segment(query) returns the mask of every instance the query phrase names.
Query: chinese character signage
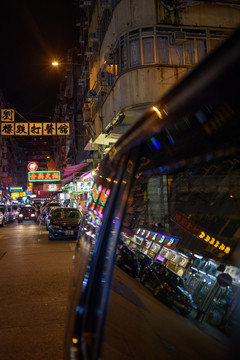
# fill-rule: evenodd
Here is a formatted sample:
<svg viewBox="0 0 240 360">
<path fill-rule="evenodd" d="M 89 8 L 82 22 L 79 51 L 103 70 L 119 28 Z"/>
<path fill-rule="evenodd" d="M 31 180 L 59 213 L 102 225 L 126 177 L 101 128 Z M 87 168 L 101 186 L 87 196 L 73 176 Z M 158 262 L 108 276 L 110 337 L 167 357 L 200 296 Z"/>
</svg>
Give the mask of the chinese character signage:
<svg viewBox="0 0 240 360">
<path fill-rule="evenodd" d="M 15 113 L 13 109 L 1 109 L 1 121 L 6 122 L 14 122 L 15 120 Z"/>
<path fill-rule="evenodd" d="M 47 135 L 45 136 L 54 135 L 70 135 L 70 124 L 62 122 L 58 123 L 37 123 L 15 122 L 15 111 L 12 109 L 1 109 L 1 135 L 28 136 L 26 135 L 34 136 L 38 136 Z"/>
<path fill-rule="evenodd" d="M 61 184 L 57 183 L 58 184 L 44 184 L 43 187 L 43 191 L 48 192 L 52 192 L 61 191 Z"/>
<path fill-rule="evenodd" d="M 92 190 L 93 182 L 91 181 L 85 181 L 83 182 L 77 182 L 77 192 L 90 192 Z"/>
<path fill-rule="evenodd" d="M 60 181 L 61 179 L 60 175 L 60 171 L 54 170 L 56 171 L 34 171 L 28 172 L 28 181 L 31 182 L 43 182 L 56 181 Z"/>
<path fill-rule="evenodd" d="M 25 197 L 26 197 L 26 192 L 12 192 L 11 195 L 12 198 Z"/>
<path fill-rule="evenodd" d="M 177 213 L 173 216 L 173 220 L 180 225 L 195 235 L 200 239 L 206 242 L 207 247 L 206 250 L 215 253 L 218 257 L 221 252 L 224 254 L 228 254 L 231 252 L 232 248 L 227 244 L 223 241 L 217 239 L 211 235 L 204 231 L 197 225 L 191 221 L 189 220 L 184 216 L 181 214 Z M 216 254 L 216 250 L 218 251 Z"/>
<path fill-rule="evenodd" d="M 16 123 L 2 122 L 1 125 L 1 135 L 14 135 L 24 136 L 31 135 L 29 136 L 56 135 L 68 135 L 70 134 L 70 130 L 69 123 Z"/>
</svg>

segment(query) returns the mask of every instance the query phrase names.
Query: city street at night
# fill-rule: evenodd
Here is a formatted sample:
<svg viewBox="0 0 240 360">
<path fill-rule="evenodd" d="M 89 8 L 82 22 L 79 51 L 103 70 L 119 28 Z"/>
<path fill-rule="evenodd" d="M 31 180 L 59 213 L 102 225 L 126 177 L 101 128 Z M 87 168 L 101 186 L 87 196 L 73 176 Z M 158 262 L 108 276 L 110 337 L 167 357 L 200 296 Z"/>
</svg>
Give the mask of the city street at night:
<svg viewBox="0 0 240 360">
<path fill-rule="evenodd" d="M 0 229 L 0 286 L 1 290 L 0 305 L 0 358 L 12 360 L 16 359 L 23 360 L 31 359 L 40 360 L 47 359 L 58 360 L 62 359 L 66 305 L 68 293 L 74 242 L 64 241 L 52 242 L 48 241 L 46 227 L 32 222 L 24 222 L 19 225 L 16 221 Z"/>
<path fill-rule="evenodd" d="M 0 16 L 0 208 L 0 360 L 238 360 L 240 356 L 240 58 L 240 0 L 40 0 L 2 0 Z"/>
<path fill-rule="evenodd" d="M 63 350 L 67 299 L 70 281 L 72 258 L 75 242 L 67 241 L 49 241 L 45 226 L 26 221 L 20 224 L 16 222 L 9 224 L 0 230 L 0 252 L 1 256 L 0 267 L 1 308 L 0 319 L 0 358 L 11 360 L 32 360 L 43 360 L 47 359 L 56 360 L 63 360 Z M 113 298 L 117 304 L 118 312 L 113 314 L 110 305 L 109 322 L 106 327 L 106 343 L 114 344 L 116 338 L 121 337 L 124 345 L 117 353 L 107 346 L 104 351 L 110 353 L 113 359 L 131 359 L 131 353 L 128 353 L 129 341 L 138 340 L 142 333 L 149 334 L 142 340 L 142 346 L 135 344 L 143 359 L 147 360 L 149 355 L 154 359 L 158 359 L 159 350 L 168 359 L 174 359 L 177 351 L 181 358 L 189 358 L 202 359 L 203 353 L 208 354 L 204 359 L 228 359 L 227 346 L 229 339 L 215 331 L 200 325 L 191 318 L 187 319 L 154 298 L 147 288 L 117 267 L 116 274 L 113 284 Z M 152 342 L 158 342 L 158 347 L 150 347 Z M 139 327 L 133 327 L 128 324 L 139 323 Z M 141 346 L 145 349 L 146 353 L 141 353 Z M 155 324 L 153 328 L 149 327 L 149 324 Z"/>
</svg>

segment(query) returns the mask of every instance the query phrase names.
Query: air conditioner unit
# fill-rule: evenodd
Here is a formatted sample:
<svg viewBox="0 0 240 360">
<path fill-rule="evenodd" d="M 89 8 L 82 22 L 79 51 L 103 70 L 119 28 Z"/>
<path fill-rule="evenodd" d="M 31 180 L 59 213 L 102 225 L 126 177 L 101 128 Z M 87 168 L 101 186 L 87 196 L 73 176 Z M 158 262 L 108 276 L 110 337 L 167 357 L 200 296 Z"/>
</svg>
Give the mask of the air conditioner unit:
<svg viewBox="0 0 240 360">
<path fill-rule="evenodd" d="M 92 89 L 93 90 L 89 90 L 88 93 L 88 97 L 93 98 L 97 98 L 98 96 L 98 92 L 97 91 Z"/>
<path fill-rule="evenodd" d="M 114 53 L 106 52 L 104 56 L 104 62 L 109 65 L 113 64 L 113 54 Z"/>
<path fill-rule="evenodd" d="M 105 71 L 99 71 L 97 74 L 97 80 L 100 81 L 107 81 L 108 77 L 108 73 Z"/>
<path fill-rule="evenodd" d="M 174 44 L 178 45 L 181 44 L 186 41 L 186 33 L 182 31 L 177 31 L 173 32 L 172 36 L 171 43 Z"/>
<path fill-rule="evenodd" d="M 101 82 L 107 82 L 109 86 L 113 84 L 113 74 L 109 72 L 103 71 L 99 71 L 101 72 L 98 72 L 97 76 L 97 80 Z"/>
<path fill-rule="evenodd" d="M 95 32 L 90 32 L 88 36 L 89 36 L 89 39 L 98 41 L 97 33 Z"/>
</svg>

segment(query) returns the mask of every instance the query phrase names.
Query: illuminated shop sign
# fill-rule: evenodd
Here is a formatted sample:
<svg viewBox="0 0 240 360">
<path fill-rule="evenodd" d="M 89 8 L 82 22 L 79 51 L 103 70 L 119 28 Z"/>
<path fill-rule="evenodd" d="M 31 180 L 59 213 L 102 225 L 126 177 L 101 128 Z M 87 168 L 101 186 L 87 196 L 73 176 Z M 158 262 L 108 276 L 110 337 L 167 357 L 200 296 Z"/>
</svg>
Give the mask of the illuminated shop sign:
<svg viewBox="0 0 240 360">
<path fill-rule="evenodd" d="M 180 213 L 176 213 L 173 218 L 174 221 L 195 235 L 200 239 L 204 241 L 212 247 L 212 250 L 221 250 L 219 251 L 226 253 L 224 254 L 229 254 L 232 248 L 223 242 L 216 239 L 205 231 L 204 231 L 197 225 L 191 221 L 181 214 Z"/>
<path fill-rule="evenodd" d="M 12 198 L 25 197 L 26 197 L 26 192 L 12 192 L 11 195 Z"/>
<path fill-rule="evenodd" d="M 177 243 L 179 240 L 179 238 L 178 238 L 164 234 L 158 233 L 148 230 L 140 228 L 139 227 L 135 234 L 147 240 L 148 240 L 156 242 L 162 246 L 167 246 L 165 247 L 171 248 L 175 247 Z"/>
<path fill-rule="evenodd" d="M 231 247 L 216 239 L 207 233 L 203 231 L 202 230 L 198 236 L 198 237 L 214 247 L 214 248 L 222 251 L 226 254 L 229 254 L 231 250 Z"/>
<path fill-rule="evenodd" d="M 51 183 L 53 184 L 44 184 L 43 187 L 43 191 L 48 192 L 52 192 L 61 191 L 61 184 L 57 183 L 58 184 Z"/>
<path fill-rule="evenodd" d="M 93 201 L 96 203 L 98 199 L 99 195 L 98 189 L 96 185 L 97 184 L 94 184 L 92 189 L 92 193 Z"/>
<path fill-rule="evenodd" d="M 70 135 L 70 124 L 65 122 L 57 123 L 50 122 L 46 123 L 37 123 L 15 122 L 15 109 L 1 109 L 1 135 L 15 135 L 24 136 L 31 135 L 29 136 L 56 135 Z"/>
<path fill-rule="evenodd" d="M 31 182 L 43 182 L 56 181 L 60 181 L 61 179 L 60 175 L 60 171 L 54 170 L 56 171 L 34 171 L 28 172 L 28 181 Z"/>
<path fill-rule="evenodd" d="M 29 162 L 27 166 L 28 170 L 31 171 L 37 171 L 38 169 L 38 164 L 35 162 Z"/>
<path fill-rule="evenodd" d="M 82 182 L 78 181 L 76 185 L 76 188 L 77 192 L 88 192 L 92 190 L 93 182 L 91 181 L 84 181 Z"/>
<path fill-rule="evenodd" d="M 11 192 L 22 192 L 23 191 L 23 187 L 10 187 L 9 190 Z"/>
</svg>

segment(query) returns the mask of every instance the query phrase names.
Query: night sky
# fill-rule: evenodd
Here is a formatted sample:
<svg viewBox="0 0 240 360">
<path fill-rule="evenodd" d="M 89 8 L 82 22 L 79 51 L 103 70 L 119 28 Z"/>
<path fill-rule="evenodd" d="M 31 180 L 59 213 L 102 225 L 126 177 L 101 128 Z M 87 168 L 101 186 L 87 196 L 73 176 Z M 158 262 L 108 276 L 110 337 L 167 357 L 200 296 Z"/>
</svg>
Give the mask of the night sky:
<svg viewBox="0 0 240 360">
<path fill-rule="evenodd" d="M 79 14 L 78 1 L 70 0 L 1 0 L 0 11 L 0 44 L 1 48 L 0 67 L 0 89 L 2 89 L 3 96 L 9 107 L 13 108 L 23 114 L 31 114 L 40 115 L 46 117 L 53 115 L 55 103 L 60 81 L 60 76 L 59 71 L 51 66 L 51 60 L 56 57 L 60 58 L 64 58 L 68 49 L 78 45 L 78 29 L 75 24 Z M 42 119 L 35 117 L 36 122 Z"/>
</svg>

